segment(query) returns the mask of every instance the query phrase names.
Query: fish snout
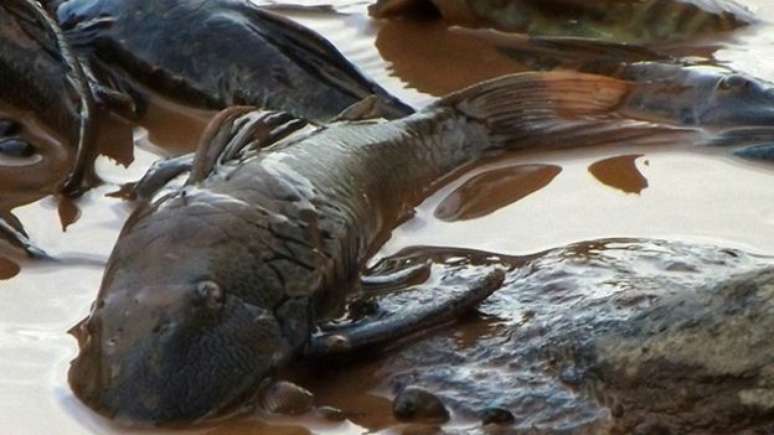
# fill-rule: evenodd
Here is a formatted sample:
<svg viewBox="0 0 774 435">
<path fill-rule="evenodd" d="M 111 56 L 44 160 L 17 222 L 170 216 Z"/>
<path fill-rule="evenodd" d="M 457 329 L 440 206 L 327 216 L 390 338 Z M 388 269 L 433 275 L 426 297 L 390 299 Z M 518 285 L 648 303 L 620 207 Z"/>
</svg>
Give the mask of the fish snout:
<svg viewBox="0 0 774 435">
<path fill-rule="evenodd" d="M 252 403 L 259 385 L 292 356 L 292 350 L 281 325 L 272 310 L 253 305 L 227 293 L 221 286 L 211 281 L 202 281 L 183 293 L 178 293 L 177 304 L 161 303 L 150 298 L 141 298 L 139 303 L 117 303 L 109 298 L 103 307 L 99 303 L 89 319 L 77 325 L 70 332 L 78 338 L 80 353 L 72 363 L 68 375 L 70 384 L 77 397 L 97 412 L 126 424 L 148 426 L 195 422 L 229 413 Z"/>
</svg>

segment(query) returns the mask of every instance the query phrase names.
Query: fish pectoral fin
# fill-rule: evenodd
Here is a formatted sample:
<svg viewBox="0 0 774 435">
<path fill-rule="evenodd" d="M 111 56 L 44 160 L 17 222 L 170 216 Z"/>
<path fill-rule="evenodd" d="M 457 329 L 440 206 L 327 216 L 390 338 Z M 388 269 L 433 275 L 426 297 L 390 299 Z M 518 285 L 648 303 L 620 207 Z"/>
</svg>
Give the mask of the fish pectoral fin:
<svg viewBox="0 0 774 435">
<path fill-rule="evenodd" d="M 417 334 L 444 323 L 452 321 L 474 308 L 502 285 L 506 273 L 497 266 L 467 266 L 461 270 L 457 269 L 439 279 L 390 295 L 394 300 L 388 304 L 380 304 L 381 309 L 378 318 L 373 320 L 367 318 L 332 330 L 319 333 L 313 336 L 305 351 L 306 357 L 317 358 L 338 355 L 376 346 Z M 394 306 L 385 312 L 386 305 Z"/>
<path fill-rule="evenodd" d="M 415 264 L 402 265 L 396 270 L 380 271 L 377 273 L 360 276 L 361 286 L 365 294 L 372 296 L 379 294 L 384 294 L 402 290 L 410 287 L 410 286 L 424 282 L 429 278 L 432 270 L 432 261 L 429 259 Z"/>
<path fill-rule="evenodd" d="M 143 177 L 136 183 L 132 190 L 133 198 L 144 201 L 149 201 L 165 186 L 171 181 L 180 175 L 191 170 L 193 165 L 194 153 L 189 153 L 174 158 L 155 161 Z"/>
<path fill-rule="evenodd" d="M 207 126 L 198 147 L 193 160 L 191 171 L 187 184 L 197 183 L 206 178 L 220 165 L 241 159 L 245 154 L 251 151 L 257 151 L 270 146 L 306 126 L 310 123 L 284 112 L 260 110 L 254 107 L 244 106 L 233 106 L 219 112 Z"/>
<path fill-rule="evenodd" d="M 10 213 L 4 213 L 0 215 L 0 238 L 4 239 L 13 246 L 22 250 L 31 258 L 51 258 L 45 251 L 38 247 L 32 242 L 19 221 Z"/>
</svg>

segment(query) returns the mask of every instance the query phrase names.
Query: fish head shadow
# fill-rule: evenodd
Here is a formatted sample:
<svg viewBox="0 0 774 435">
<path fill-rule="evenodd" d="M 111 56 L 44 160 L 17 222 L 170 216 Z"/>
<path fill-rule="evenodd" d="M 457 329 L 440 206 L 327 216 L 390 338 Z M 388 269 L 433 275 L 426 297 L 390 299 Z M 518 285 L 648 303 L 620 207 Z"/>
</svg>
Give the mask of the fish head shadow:
<svg viewBox="0 0 774 435">
<path fill-rule="evenodd" d="M 257 225 L 246 225 L 238 213 L 239 202 L 206 192 L 198 193 L 175 192 L 136 211 L 125 226 L 108 263 L 100 292 L 89 316 L 70 331 L 78 339 L 80 350 L 69 371 L 69 381 L 75 393 L 82 401 L 101 414 L 132 425 L 165 425 L 196 422 L 243 409 L 277 368 L 284 365 L 307 339 L 309 331 L 308 296 L 288 297 L 282 283 L 261 275 L 267 252 L 250 245 L 250 240 L 268 237 Z"/>
</svg>

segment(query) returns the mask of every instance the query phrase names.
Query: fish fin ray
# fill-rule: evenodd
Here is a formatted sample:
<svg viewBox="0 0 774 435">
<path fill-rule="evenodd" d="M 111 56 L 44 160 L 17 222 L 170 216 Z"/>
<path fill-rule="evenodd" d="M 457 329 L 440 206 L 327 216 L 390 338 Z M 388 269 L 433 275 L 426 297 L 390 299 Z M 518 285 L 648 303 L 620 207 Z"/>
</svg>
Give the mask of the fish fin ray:
<svg viewBox="0 0 774 435">
<path fill-rule="evenodd" d="M 535 147 L 560 148 L 614 144 L 624 142 L 631 144 L 649 144 L 672 143 L 679 140 L 695 140 L 700 131 L 694 128 L 678 126 L 638 119 L 624 113 L 626 100 L 634 84 L 623 80 L 597 75 L 573 72 L 547 72 L 543 73 L 524 73 L 505 76 L 475 85 L 449 95 L 430 106 L 430 110 L 442 107 L 451 107 L 469 119 L 485 125 L 492 149 L 518 149 Z"/>
<path fill-rule="evenodd" d="M 308 125 L 308 121 L 297 118 L 285 112 L 259 110 L 249 106 L 233 106 L 218 113 L 208 125 L 203 135 L 192 162 L 191 173 L 186 184 L 192 184 L 207 178 L 218 166 L 242 158 L 247 152 L 260 150 L 276 143 L 284 138 Z"/>
<path fill-rule="evenodd" d="M 414 113 L 413 109 L 375 83 L 368 79 L 329 42 L 320 36 L 279 15 L 248 5 L 242 12 L 251 20 L 256 22 L 251 28 L 301 66 L 323 80 L 350 94 L 358 101 L 370 95 L 376 95 L 383 106 L 385 116 L 389 118 L 398 118 Z"/>
</svg>

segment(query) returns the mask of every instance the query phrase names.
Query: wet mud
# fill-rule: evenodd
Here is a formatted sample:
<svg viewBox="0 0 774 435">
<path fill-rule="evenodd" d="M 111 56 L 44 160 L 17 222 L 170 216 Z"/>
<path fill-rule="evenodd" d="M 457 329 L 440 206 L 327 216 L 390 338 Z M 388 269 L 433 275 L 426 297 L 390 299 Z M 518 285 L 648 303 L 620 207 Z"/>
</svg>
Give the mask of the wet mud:
<svg viewBox="0 0 774 435">
<path fill-rule="evenodd" d="M 569 152 L 534 151 L 504 154 L 459 174 L 417 208 L 415 215 L 396 230 L 371 262 L 370 274 L 428 261 L 450 274 L 472 264 L 498 264 L 508 270 L 506 286 L 459 323 L 354 358 L 296 365 L 282 376 L 312 391 L 318 409 L 295 418 L 257 413 L 171 433 L 214 434 L 434 433 L 438 423 L 401 422 L 393 414 L 393 399 L 409 385 L 432 391 L 450 411 L 450 421 L 441 426 L 448 433 L 736 433 L 742 430 L 772 431 L 771 379 L 764 358 L 771 343 L 744 331 L 767 331 L 772 261 L 762 254 L 774 254 L 772 196 L 769 164 L 743 162 L 722 149 L 691 150 L 689 144 L 629 148 L 622 144 Z M 167 433 L 122 427 L 95 415 L 72 395 L 64 377 L 78 344 L 66 331 L 89 312 L 104 265 L 126 217 L 136 205 L 127 199 L 130 187 L 156 159 L 192 152 L 212 112 L 188 109 L 155 96 L 138 122 L 100 115 L 96 187 L 76 200 L 65 199 L 55 194 L 75 155 L 64 139 L 15 107 L 0 106 L 0 116 L 21 120 L 20 136 L 37 145 L 32 156 L 0 157 L 0 215 L 20 224 L 57 262 L 36 262 L 0 242 L 0 432 L 11 427 L 15 433 Z M 710 44 L 677 44 L 656 51 L 550 41 L 537 44 L 524 37 L 483 29 L 450 28 L 435 19 L 370 21 L 366 17 L 367 2 L 298 1 L 282 12 L 324 34 L 374 81 L 413 105 L 488 78 L 532 69 L 586 68 L 593 59 L 716 63 L 765 80 L 774 78 L 771 27 L 762 23 Z M 419 295 L 380 296 L 379 302 L 386 310 L 425 300 Z M 482 418 L 506 409 L 514 419 L 488 417 L 506 424 L 482 426 Z M 764 2 L 745 2 L 760 12 Z M 674 385 L 682 385 L 679 394 L 667 394 Z"/>
</svg>

